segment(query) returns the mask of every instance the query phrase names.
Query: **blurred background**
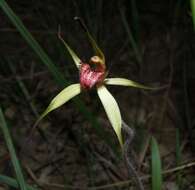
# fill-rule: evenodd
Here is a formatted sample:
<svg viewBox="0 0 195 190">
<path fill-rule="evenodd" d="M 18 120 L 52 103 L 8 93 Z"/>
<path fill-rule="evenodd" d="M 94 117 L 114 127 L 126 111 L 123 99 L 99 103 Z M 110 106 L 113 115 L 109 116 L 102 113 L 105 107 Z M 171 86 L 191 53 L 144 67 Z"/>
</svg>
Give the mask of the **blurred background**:
<svg viewBox="0 0 195 190">
<path fill-rule="evenodd" d="M 76 0 L 46 0 L 42 1 L 24 0 L 16 0 L 8 1 L 0 0 L 0 105 L 12 138 L 17 156 L 27 183 L 42 189 L 112 189 L 116 190 L 136 188 L 127 170 L 118 141 L 95 91 L 81 93 L 77 98 L 49 114 L 39 125 L 37 129 L 31 134 L 33 125 L 55 95 L 69 84 L 77 82 L 79 78 L 78 72 L 70 56 L 57 35 L 59 25 L 61 29 L 61 34 L 65 40 L 84 62 L 88 62 L 94 53 L 86 34 L 78 23 L 74 19 L 75 15 L 81 17 L 102 50 L 105 54 L 109 77 L 124 77 L 141 83 L 147 86 L 162 87 L 158 90 L 149 91 L 117 86 L 107 87 L 116 99 L 119 105 L 123 120 L 137 132 L 132 145 L 132 150 L 137 163 L 132 162 L 144 184 L 145 188 L 158 190 L 154 185 L 151 179 L 155 179 L 151 161 L 153 154 L 150 141 L 151 136 L 155 137 L 159 151 L 162 168 L 156 173 L 162 180 L 162 189 L 172 190 L 187 189 L 195 189 L 194 155 L 195 151 L 195 102 L 194 98 L 195 58 L 195 39 L 190 1 L 174 0 L 166 0 L 162 1 L 148 0 L 95 1 L 87 0 L 82 1 Z M 15 178 L 13 163 L 5 142 L 4 134 L 0 130 L 0 175 Z M 11 184 L 0 178 L 0 189 L 4 190 L 11 189 Z"/>
</svg>

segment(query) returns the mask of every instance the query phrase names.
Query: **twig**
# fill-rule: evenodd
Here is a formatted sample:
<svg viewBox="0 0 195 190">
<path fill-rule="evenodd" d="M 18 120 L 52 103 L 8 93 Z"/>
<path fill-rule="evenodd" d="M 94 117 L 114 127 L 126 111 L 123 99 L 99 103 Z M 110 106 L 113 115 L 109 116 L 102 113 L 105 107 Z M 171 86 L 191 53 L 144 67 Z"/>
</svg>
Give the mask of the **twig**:
<svg viewBox="0 0 195 190">
<path fill-rule="evenodd" d="M 133 181 L 131 180 L 125 180 L 127 181 L 123 181 L 115 183 L 102 186 L 96 187 L 88 188 L 88 190 L 96 190 L 112 188 L 118 186 L 122 186 L 127 185 Z M 185 169 L 195 166 L 195 161 L 188 163 L 177 167 L 166 170 L 161 173 L 164 175 L 172 173 Z M 141 177 L 140 178 L 140 179 L 145 180 L 147 180 L 151 178 L 151 175 L 145 175 Z"/>
<path fill-rule="evenodd" d="M 131 148 L 132 150 L 131 144 L 133 139 L 135 135 L 135 134 L 134 130 L 127 125 L 123 120 L 122 122 L 122 128 L 127 135 L 127 140 L 125 141 L 124 148 L 124 155 L 125 159 L 128 169 L 129 175 L 134 177 L 138 187 L 140 190 L 144 190 L 144 187 L 136 170 L 131 161 L 132 157 L 131 159 L 131 151 L 132 153 Z"/>
<path fill-rule="evenodd" d="M 133 181 L 131 180 L 127 180 L 125 181 L 121 181 L 119 182 L 106 185 L 99 186 L 93 187 L 84 188 L 80 187 L 77 187 L 69 185 L 64 185 L 60 184 L 50 183 L 40 182 L 44 185 L 45 185 L 58 188 L 61 189 L 70 189 L 87 190 L 85 189 L 90 190 L 99 190 L 112 188 L 114 187 L 127 185 Z M 184 164 L 180 166 L 166 170 L 161 173 L 164 175 L 169 174 L 182 170 L 195 166 L 195 160 L 189 163 L 185 164 Z M 147 180 L 151 178 L 151 175 L 145 175 L 139 178 L 142 180 Z"/>
<path fill-rule="evenodd" d="M 113 173 L 115 177 L 118 177 L 116 178 L 122 180 L 125 179 L 123 176 L 117 169 L 112 162 L 108 160 L 104 157 L 98 153 L 96 152 L 94 152 L 95 155 L 101 163 L 103 163 L 105 167 L 109 169 L 109 171 Z"/>
<path fill-rule="evenodd" d="M 41 187 L 42 185 L 36 176 L 28 165 L 24 162 L 23 161 L 23 165 L 29 175 L 37 185 Z"/>
</svg>

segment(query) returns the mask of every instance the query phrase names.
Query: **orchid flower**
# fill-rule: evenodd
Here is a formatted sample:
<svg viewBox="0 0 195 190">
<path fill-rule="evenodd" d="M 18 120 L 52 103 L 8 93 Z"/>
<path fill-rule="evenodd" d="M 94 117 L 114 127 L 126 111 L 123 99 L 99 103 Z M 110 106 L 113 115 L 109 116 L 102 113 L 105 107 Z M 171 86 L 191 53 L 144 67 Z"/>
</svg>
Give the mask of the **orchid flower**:
<svg viewBox="0 0 195 190">
<path fill-rule="evenodd" d="M 102 103 L 109 120 L 116 134 L 122 148 L 123 144 L 121 129 L 122 127 L 122 120 L 121 115 L 118 104 L 106 87 L 106 85 L 116 85 L 133 87 L 147 89 L 151 89 L 151 88 L 130 80 L 123 78 L 106 78 L 107 74 L 105 62 L 105 57 L 103 53 L 96 43 L 95 41 L 87 30 L 86 32 L 96 54 L 95 56 L 91 57 L 89 63 L 83 63 L 80 59 L 76 54 L 62 38 L 59 34 L 59 36 L 66 48 L 70 54 L 75 64 L 79 71 L 80 81 L 79 83 L 73 84 L 70 85 L 61 91 L 58 95 L 54 97 L 50 104 L 42 114 L 38 120 L 38 122 L 50 112 L 61 106 L 77 95 L 84 91 L 89 90 L 95 87 L 97 89 L 97 93 Z"/>
</svg>

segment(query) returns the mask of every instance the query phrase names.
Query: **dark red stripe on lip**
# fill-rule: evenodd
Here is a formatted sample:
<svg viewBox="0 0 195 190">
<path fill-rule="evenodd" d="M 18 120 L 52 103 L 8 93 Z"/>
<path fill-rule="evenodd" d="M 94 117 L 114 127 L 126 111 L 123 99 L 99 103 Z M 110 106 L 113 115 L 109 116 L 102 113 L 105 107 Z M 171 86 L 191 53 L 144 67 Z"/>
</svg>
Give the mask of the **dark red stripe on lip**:
<svg viewBox="0 0 195 190">
<path fill-rule="evenodd" d="M 85 89 L 90 89 L 97 84 L 102 82 L 104 80 L 105 76 L 105 71 L 102 67 L 102 69 L 99 68 L 102 66 L 98 65 L 97 64 L 97 68 L 93 69 L 91 68 L 89 64 L 83 63 L 82 62 L 80 69 L 80 83 L 82 88 Z"/>
</svg>

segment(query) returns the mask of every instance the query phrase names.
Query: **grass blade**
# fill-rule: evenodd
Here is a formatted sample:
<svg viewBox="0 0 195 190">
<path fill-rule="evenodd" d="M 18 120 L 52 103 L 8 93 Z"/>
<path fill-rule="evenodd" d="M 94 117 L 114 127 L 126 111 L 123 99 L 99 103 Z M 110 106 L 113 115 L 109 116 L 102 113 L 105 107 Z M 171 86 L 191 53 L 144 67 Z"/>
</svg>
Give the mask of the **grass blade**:
<svg viewBox="0 0 195 190">
<path fill-rule="evenodd" d="M 20 168 L 20 164 L 16 155 L 15 149 L 13 144 L 11 136 L 9 132 L 8 127 L 5 120 L 1 107 L 0 108 L 0 126 L 3 132 L 4 137 L 10 154 L 12 163 L 13 164 L 16 175 L 17 180 L 19 184 L 20 189 L 23 190 L 27 190 L 26 184 L 24 178 L 21 167 Z"/>
<path fill-rule="evenodd" d="M 19 188 L 19 186 L 17 180 L 16 180 L 13 178 L 7 176 L 1 175 L 0 176 L 0 184 L 6 184 L 10 186 L 15 188 Z M 27 190 L 39 190 L 36 188 L 32 187 L 28 185 L 25 186 L 27 186 Z"/>
<path fill-rule="evenodd" d="M 191 0 L 191 7 L 192 15 L 192 19 L 194 27 L 194 31 L 195 29 L 195 0 Z"/>
<path fill-rule="evenodd" d="M 48 68 L 54 77 L 57 83 L 63 88 L 68 85 L 69 85 L 69 82 L 65 80 L 62 74 L 55 65 L 46 53 L 41 47 L 37 41 L 35 40 L 31 34 L 26 28 L 20 19 L 12 10 L 6 2 L 5 0 L 0 0 L 0 7 L 5 13 L 13 24 L 18 30 L 22 36 L 27 42 L 39 57 L 42 61 Z M 93 115 L 85 106 L 81 100 L 77 97 L 76 96 L 73 100 L 80 112 L 83 113 L 84 117 L 90 121 L 92 125 L 95 129 L 97 134 L 109 145 L 110 145 L 116 153 L 116 149 L 112 144 L 109 138 L 104 138 L 109 136 L 109 134 L 105 132 L 106 131 L 102 128 L 100 129 L 99 125 L 96 118 Z"/>
<path fill-rule="evenodd" d="M 126 18 L 125 15 L 123 8 L 119 7 L 119 10 L 121 15 L 121 19 L 123 24 L 128 36 L 130 42 L 133 49 L 135 53 L 136 58 L 139 64 L 143 63 L 142 62 L 142 56 L 138 46 L 135 39 L 134 38 L 129 26 Z"/>
<path fill-rule="evenodd" d="M 152 166 L 152 190 L 161 190 L 162 188 L 162 174 L 161 163 L 161 159 L 160 157 L 158 145 L 156 140 L 153 136 L 151 139 L 151 148 L 152 164 L 151 162 Z"/>
<path fill-rule="evenodd" d="M 131 0 L 130 3 L 131 6 L 129 7 L 131 8 L 130 11 L 127 11 L 131 13 L 130 16 L 132 17 L 131 22 L 132 20 L 132 28 L 133 26 L 132 30 L 132 33 L 136 42 L 138 43 L 139 41 L 139 18 L 137 6 L 137 1 L 135 0 Z"/>
</svg>

